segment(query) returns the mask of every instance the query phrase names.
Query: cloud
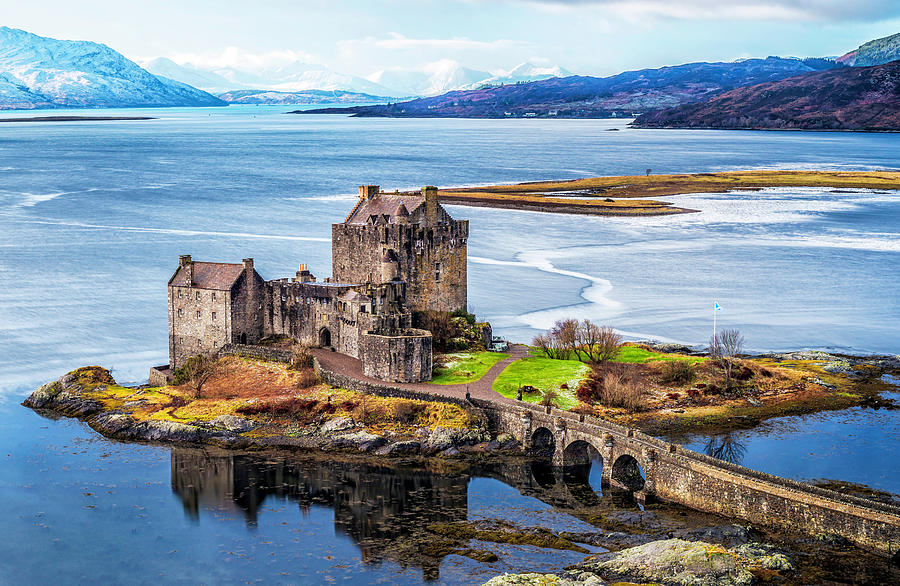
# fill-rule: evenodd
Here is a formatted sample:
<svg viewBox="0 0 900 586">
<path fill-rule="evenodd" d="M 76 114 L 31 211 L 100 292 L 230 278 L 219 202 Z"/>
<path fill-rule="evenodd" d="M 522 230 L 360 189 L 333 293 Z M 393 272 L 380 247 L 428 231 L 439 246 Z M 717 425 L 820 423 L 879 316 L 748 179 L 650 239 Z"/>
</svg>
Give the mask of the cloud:
<svg viewBox="0 0 900 586">
<path fill-rule="evenodd" d="M 500 39 L 492 41 L 481 41 L 460 37 L 446 39 L 436 38 L 410 38 L 397 33 L 388 33 L 389 37 L 385 39 L 377 39 L 370 37 L 361 41 L 365 43 L 370 43 L 377 47 L 388 49 L 402 50 L 419 49 L 425 48 L 451 51 L 470 50 L 491 50 L 527 46 L 526 42 L 508 39 Z"/>
<path fill-rule="evenodd" d="M 299 63 L 316 63 L 316 58 L 313 54 L 301 51 L 287 50 L 280 50 L 258 53 L 247 51 L 237 47 L 228 47 L 219 52 L 191 53 L 173 53 L 167 56 L 172 60 L 182 65 L 190 64 L 203 69 L 231 68 L 250 71 L 256 71 Z"/>
<path fill-rule="evenodd" d="M 539 5 L 555 11 L 592 6 L 602 8 L 620 16 L 635 19 L 641 17 L 658 17 L 684 19 L 725 19 L 771 21 L 871 21 L 885 20 L 900 15 L 900 3 L 895 0 L 860 0 L 853 2 L 841 0 L 636 0 L 518 0 L 526 3 Z"/>
</svg>

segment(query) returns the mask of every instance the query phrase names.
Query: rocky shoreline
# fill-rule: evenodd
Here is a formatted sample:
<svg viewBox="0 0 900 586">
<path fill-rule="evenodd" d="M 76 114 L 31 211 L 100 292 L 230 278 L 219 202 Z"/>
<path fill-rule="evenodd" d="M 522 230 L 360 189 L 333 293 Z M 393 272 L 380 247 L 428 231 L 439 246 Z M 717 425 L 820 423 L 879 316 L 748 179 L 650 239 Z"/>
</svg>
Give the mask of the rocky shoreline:
<svg viewBox="0 0 900 586">
<path fill-rule="evenodd" d="M 106 389 L 103 385 L 93 388 L 85 387 L 72 372 L 40 387 L 22 403 L 26 407 L 82 420 L 98 433 L 113 439 L 146 442 L 163 442 L 179 444 L 203 444 L 232 449 L 269 448 L 296 448 L 327 451 L 334 450 L 385 456 L 426 456 L 453 457 L 469 454 L 493 454 L 522 455 L 521 444 L 508 434 L 492 435 L 482 424 L 472 428 L 418 427 L 407 434 L 388 430 L 376 433 L 351 417 L 341 417 L 300 425 L 274 427 L 270 422 L 227 414 L 204 420 L 199 419 L 184 423 L 163 419 L 138 419 L 127 409 L 140 407 L 143 401 L 141 395 L 149 387 L 131 387 L 133 394 L 125 403 L 126 408 L 109 410 L 102 402 L 94 397 Z"/>
</svg>

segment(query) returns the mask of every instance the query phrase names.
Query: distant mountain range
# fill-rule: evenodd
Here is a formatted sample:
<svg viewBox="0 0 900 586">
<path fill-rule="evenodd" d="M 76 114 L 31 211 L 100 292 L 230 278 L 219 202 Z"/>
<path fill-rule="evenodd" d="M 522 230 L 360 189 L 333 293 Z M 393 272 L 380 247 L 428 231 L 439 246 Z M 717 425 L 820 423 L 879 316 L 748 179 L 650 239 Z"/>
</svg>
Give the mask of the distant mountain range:
<svg viewBox="0 0 900 586">
<path fill-rule="evenodd" d="M 310 90 L 322 90 L 341 91 L 379 96 L 402 97 L 439 95 L 456 89 L 472 89 L 491 84 L 517 83 L 571 75 L 567 70 L 555 65 L 540 65 L 528 62 L 519 65 L 510 70 L 495 74 L 465 67 L 454 60 L 441 60 L 417 69 L 395 68 L 377 71 L 366 78 L 338 73 L 323 66 L 297 62 L 286 66 L 252 72 L 230 67 L 200 67 L 189 63 L 179 64 L 167 58 L 157 58 L 142 63 L 143 67 L 152 73 L 183 82 L 216 94 L 249 89 L 294 92 Z"/>
<path fill-rule="evenodd" d="M 749 59 L 733 62 L 697 63 L 627 72 L 604 78 L 581 76 L 558 77 L 534 82 L 482 87 L 478 89 L 450 92 L 442 95 L 392 104 L 311 111 L 349 113 L 359 116 L 392 117 L 468 117 L 491 118 L 516 117 L 603 117 L 618 116 L 629 117 L 636 113 L 705 100 L 734 88 L 839 66 L 832 60 L 770 57 L 765 59 Z"/>
<path fill-rule="evenodd" d="M 227 104 L 214 96 L 183 83 L 155 76 L 105 45 L 83 41 L 65 41 L 42 37 L 20 30 L 0 26 L 0 109 L 104 107 L 222 106 Z"/>
<path fill-rule="evenodd" d="M 341 91 L 308 90 L 293 92 L 283 92 L 259 90 L 238 90 L 219 94 L 219 98 L 231 104 L 289 105 L 312 104 L 330 104 L 341 103 L 354 104 L 383 102 L 387 98 L 361 93 Z"/>
<path fill-rule="evenodd" d="M 634 126 L 645 128 L 715 128 L 845 130 L 900 130 L 900 60 L 888 64 L 865 67 L 844 68 L 792 77 L 778 81 L 739 88 L 715 97 L 704 103 L 691 104 L 643 115 L 635 119 Z"/>
</svg>

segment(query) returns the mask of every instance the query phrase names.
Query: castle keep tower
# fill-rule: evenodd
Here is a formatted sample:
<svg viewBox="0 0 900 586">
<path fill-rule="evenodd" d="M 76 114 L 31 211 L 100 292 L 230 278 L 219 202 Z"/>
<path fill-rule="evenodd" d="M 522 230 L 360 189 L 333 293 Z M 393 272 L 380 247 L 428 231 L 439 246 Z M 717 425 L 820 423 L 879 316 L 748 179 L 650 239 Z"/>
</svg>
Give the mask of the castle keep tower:
<svg viewBox="0 0 900 586">
<path fill-rule="evenodd" d="M 390 275 L 394 280 L 406 282 L 407 306 L 413 311 L 435 310 L 448 312 L 467 308 L 467 255 L 468 221 L 453 219 L 438 202 L 437 187 L 424 187 L 420 194 L 382 193 L 376 185 L 359 186 L 359 200 L 344 222 L 332 226 L 333 281 L 341 283 L 363 283 L 380 281 Z"/>
</svg>

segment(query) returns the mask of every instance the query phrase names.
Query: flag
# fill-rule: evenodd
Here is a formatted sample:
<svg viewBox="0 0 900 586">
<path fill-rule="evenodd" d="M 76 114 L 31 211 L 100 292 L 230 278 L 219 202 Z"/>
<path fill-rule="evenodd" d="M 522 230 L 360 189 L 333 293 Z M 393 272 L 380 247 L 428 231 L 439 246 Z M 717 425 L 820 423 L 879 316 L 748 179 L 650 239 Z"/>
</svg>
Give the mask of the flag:
<svg viewBox="0 0 900 586">
<path fill-rule="evenodd" d="M 722 309 L 720 305 L 719 305 L 717 301 L 715 301 L 714 309 L 717 311 L 721 311 Z"/>
</svg>

